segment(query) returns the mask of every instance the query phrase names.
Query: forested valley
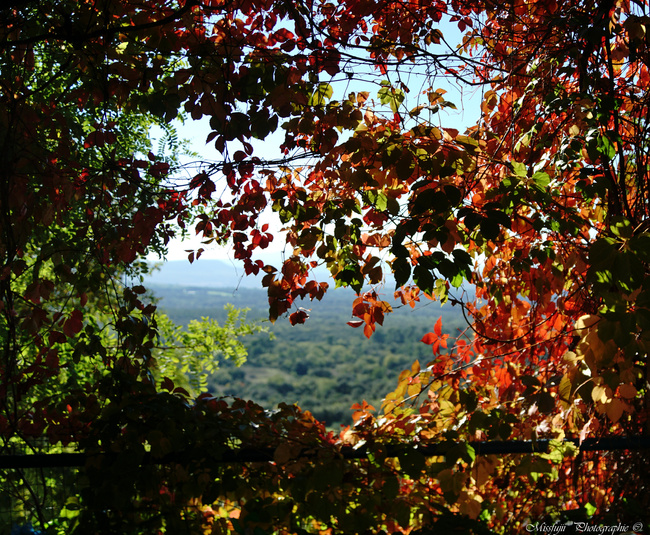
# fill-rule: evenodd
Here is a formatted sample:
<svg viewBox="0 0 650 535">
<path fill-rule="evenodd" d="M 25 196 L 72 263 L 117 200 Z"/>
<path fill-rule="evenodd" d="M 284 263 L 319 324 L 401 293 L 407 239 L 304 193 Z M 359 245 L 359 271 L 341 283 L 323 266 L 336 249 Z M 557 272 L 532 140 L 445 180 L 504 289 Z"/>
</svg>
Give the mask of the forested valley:
<svg viewBox="0 0 650 535">
<path fill-rule="evenodd" d="M 208 377 L 209 391 L 216 396 L 234 396 L 252 400 L 271 410 L 280 403 L 296 403 L 333 429 L 352 423 L 350 406 L 365 400 L 379 410 L 382 398 L 394 389 L 400 372 L 409 368 L 416 359 L 424 366 L 433 358 L 431 347 L 421 342 L 422 337 L 433 329 L 435 323 L 442 317 L 443 332 L 456 334 L 468 327 L 459 307 L 424 299 L 413 309 L 395 301 L 393 311 L 370 339 L 365 338 L 362 330 L 347 326 L 354 292 L 341 288 L 330 292 L 319 302 L 305 302 L 304 306 L 311 309 L 311 319 L 304 324 L 292 326 L 286 321 L 268 322 L 268 297 L 263 289 L 202 287 L 171 285 L 149 285 L 160 307 L 176 324 L 187 325 L 191 320 L 210 317 L 222 323 L 226 317 L 225 305 L 229 303 L 239 308 L 248 308 L 247 320 L 259 321 L 269 328 L 270 333 L 258 333 L 242 340 L 248 351 L 247 361 L 238 368 L 232 360 L 221 360 L 219 369 Z"/>
</svg>

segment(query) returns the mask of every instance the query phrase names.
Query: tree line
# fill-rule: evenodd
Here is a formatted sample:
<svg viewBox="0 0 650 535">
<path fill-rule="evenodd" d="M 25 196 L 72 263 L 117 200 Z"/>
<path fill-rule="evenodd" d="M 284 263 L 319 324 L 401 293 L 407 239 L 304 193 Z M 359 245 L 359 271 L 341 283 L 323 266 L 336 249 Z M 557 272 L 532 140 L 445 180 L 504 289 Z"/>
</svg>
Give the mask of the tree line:
<svg viewBox="0 0 650 535">
<path fill-rule="evenodd" d="M 367 339 L 361 330 L 348 328 L 350 292 L 340 290 L 329 295 L 322 301 L 313 305 L 313 319 L 297 327 L 281 321 L 269 326 L 269 332 L 260 333 L 243 340 L 247 353 L 246 361 L 240 367 L 230 360 L 223 360 L 218 368 L 208 379 L 208 391 L 216 395 L 228 395 L 251 399 L 271 410 L 281 402 L 296 403 L 334 430 L 352 423 L 352 405 L 363 399 L 378 409 L 385 394 L 394 388 L 397 376 L 415 360 L 425 363 L 433 356 L 430 347 L 420 340 L 431 329 L 439 317 L 444 318 L 445 329 L 450 333 L 467 329 L 462 313 L 448 304 L 428 302 L 416 311 L 408 308 L 393 313 L 383 328 Z M 158 305 L 176 324 L 185 325 L 206 316 L 223 322 L 227 316 L 224 305 L 235 302 L 239 308 L 248 308 L 247 320 L 262 321 L 267 317 L 268 299 L 262 289 L 201 288 L 151 285 L 152 291 L 159 301 Z"/>
</svg>

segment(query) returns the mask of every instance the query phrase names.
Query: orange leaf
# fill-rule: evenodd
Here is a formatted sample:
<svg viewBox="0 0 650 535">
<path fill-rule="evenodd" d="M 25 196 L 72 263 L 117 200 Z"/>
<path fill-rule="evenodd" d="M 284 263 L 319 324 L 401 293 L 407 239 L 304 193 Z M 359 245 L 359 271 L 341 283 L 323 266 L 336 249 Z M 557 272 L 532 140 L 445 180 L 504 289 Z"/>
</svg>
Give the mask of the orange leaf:
<svg viewBox="0 0 650 535">
<path fill-rule="evenodd" d="M 374 326 L 374 324 L 367 324 L 364 328 L 364 335 L 368 338 L 370 338 L 372 335 L 375 329 Z"/>
<path fill-rule="evenodd" d="M 442 334 L 442 318 L 440 317 L 437 321 L 434 327 L 434 332 L 438 335 L 436 336 L 441 336 Z"/>
<path fill-rule="evenodd" d="M 430 333 L 425 334 L 421 341 L 422 342 L 428 345 L 432 345 L 438 339 L 438 335 L 432 332 L 428 332 Z"/>
</svg>

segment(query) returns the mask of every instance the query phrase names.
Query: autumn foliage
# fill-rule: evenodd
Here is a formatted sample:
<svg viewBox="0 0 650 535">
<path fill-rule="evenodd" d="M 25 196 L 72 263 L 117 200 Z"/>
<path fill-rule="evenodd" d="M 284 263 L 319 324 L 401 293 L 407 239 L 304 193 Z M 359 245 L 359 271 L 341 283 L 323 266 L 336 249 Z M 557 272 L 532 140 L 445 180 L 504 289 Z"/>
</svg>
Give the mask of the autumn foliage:
<svg viewBox="0 0 650 535">
<path fill-rule="evenodd" d="M 77 514 L 65 513 L 62 528 L 87 532 L 298 533 L 422 533 L 459 525 L 467 532 L 516 533 L 533 522 L 584 519 L 597 523 L 647 521 L 648 481 L 640 453 L 583 454 L 562 439 L 646 434 L 650 321 L 650 233 L 648 4 L 644 1 L 358 1 L 185 0 L 24 1 L 8 2 L 0 11 L 0 333 L 0 447 L 3 452 L 76 448 L 91 454 Z M 155 372 L 161 349 L 156 312 L 139 280 L 147 252 L 161 252 L 180 227 L 201 235 L 206 245 L 229 243 L 249 274 L 263 274 L 272 322 L 284 316 L 297 325 L 310 317 L 304 300 L 320 300 L 330 286 L 313 278 L 313 267 L 326 265 L 334 285 L 356 290 L 349 323 L 370 337 L 392 311 L 389 296 L 414 309 L 431 299 L 462 308 L 468 323 L 464 333 L 447 333 L 439 321 L 421 340 L 432 347 L 432 359 L 403 372 L 377 412 L 362 401 L 352 409 L 355 425 L 335 435 L 299 409 L 285 405 L 272 414 L 250 402 L 196 396 Z M 172 121 L 208 121 L 206 156 L 189 163 L 179 160 Z M 469 441 L 554 439 L 549 453 L 516 457 L 480 455 Z M 443 86 L 451 82 L 474 94 L 466 106 L 476 110 L 476 124 L 460 128 Z M 274 451 L 267 460 L 236 464 L 225 462 L 232 450 Z M 266 265 L 259 254 L 277 239 L 287 243 L 282 265 Z M 153 125 L 166 132 L 169 151 L 155 150 L 148 139 Z M 433 442 L 447 445 L 445 456 L 426 458 L 417 446 Z M 364 460 L 345 458 L 344 448 L 364 448 Z M 54 533 L 58 525 L 38 514 L 32 520 Z M 414 446 L 394 457 L 387 446 L 402 443 Z M 284 231 L 271 233 L 274 216 Z"/>
</svg>

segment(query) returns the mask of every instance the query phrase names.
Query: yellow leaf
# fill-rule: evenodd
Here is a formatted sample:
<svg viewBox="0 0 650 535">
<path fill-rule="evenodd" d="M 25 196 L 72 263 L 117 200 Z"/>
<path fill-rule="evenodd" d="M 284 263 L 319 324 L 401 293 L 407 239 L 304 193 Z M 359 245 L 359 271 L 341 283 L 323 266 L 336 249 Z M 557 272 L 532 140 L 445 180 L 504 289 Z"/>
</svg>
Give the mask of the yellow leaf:
<svg viewBox="0 0 650 535">
<path fill-rule="evenodd" d="M 569 363 L 574 363 L 579 360 L 581 358 L 577 356 L 575 352 L 571 351 L 567 351 L 563 356 L 563 360 L 564 360 Z"/>
<path fill-rule="evenodd" d="M 558 388 L 558 392 L 561 400 L 568 403 L 571 399 L 572 385 L 571 381 L 568 376 L 564 375 L 561 380 Z"/>
<path fill-rule="evenodd" d="M 418 383 L 414 383 L 410 385 L 409 386 L 407 390 L 408 397 L 414 397 L 421 393 L 421 385 Z"/>
<path fill-rule="evenodd" d="M 403 398 L 403 397 L 406 392 L 408 385 L 407 381 L 404 381 L 400 382 L 395 392 L 396 399 L 398 399 Z"/>
<path fill-rule="evenodd" d="M 490 90 L 485 93 L 483 102 L 481 104 L 481 110 L 486 114 L 490 114 L 495 107 L 498 103 L 498 96 L 496 92 L 492 90 Z"/>
<path fill-rule="evenodd" d="M 370 93 L 366 91 L 362 91 L 357 94 L 356 99 L 358 104 L 364 104 L 368 98 Z"/>
<path fill-rule="evenodd" d="M 398 378 L 398 383 L 401 383 L 407 380 L 412 376 L 410 371 L 408 370 L 403 370 L 400 374 Z"/>
<path fill-rule="evenodd" d="M 455 405 L 448 401 L 449 400 L 440 399 L 439 402 L 440 407 L 439 411 L 439 415 L 446 418 L 451 417 L 455 412 Z"/>
<path fill-rule="evenodd" d="M 579 318 L 576 322 L 575 328 L 577 332 L 586 329 L 588 329 L 598 322 L 600 318 L 596 315 L 592 314 L 587 314 L 589 315 L 584 315 Z"/>
<path fill-rule="evenodd" d="M 598 385 L 593 388 L 592 393 L 592 398 L 594 402 L 599 402 L 606 403 L 611 397 L 607 391 L 609 390 L 611 395 L 611 389 L 605 385 Z"/>
</svg>

